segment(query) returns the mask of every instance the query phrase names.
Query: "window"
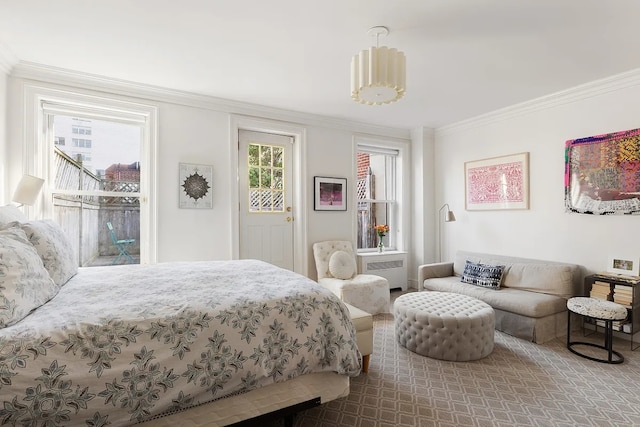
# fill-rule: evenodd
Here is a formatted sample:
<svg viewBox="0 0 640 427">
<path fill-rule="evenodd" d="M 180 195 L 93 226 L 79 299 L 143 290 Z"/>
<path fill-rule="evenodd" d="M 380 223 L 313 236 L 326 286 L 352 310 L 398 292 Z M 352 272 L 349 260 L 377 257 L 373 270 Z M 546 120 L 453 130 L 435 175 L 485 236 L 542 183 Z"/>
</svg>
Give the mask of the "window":
<svg viewBox="0 0 640 427">
<path fill-rule="evenodd" d="M 407 150 L 407 146 L 391 141 L 375 141 L 356 138 L 357 202 L 357 246 L 359 251 L 375 250 L 379 240 L 374 226 L 385 224 L 389 226 L 389 231 L 383 239 L 384 246 L 389 249 L 401 250 L 405 244 L 402 224 L 406 223 L 402 209 L 405 190 L 403 186 L 403 171 L 408 169 L 402 166 L 408 156 L 402 154 Z"/>
<path fill-rule="evenodd" d="M 104 237 L 109 229 L 98 214 L 105 214 L 109 209 L 101 203 L 111 200 L 125 199 L 137 201 L 138 230 L 139 256 L 140 264 L 157 263 L 157 228 L 155 203 L 156 185 L 156 169 L 153 161 L 156 157 L 158 108 L 152 105 L 78 93 L 67 90 L 44 87 L 28 83 L 24 85 L 25 161 L 23 172 L 45 178 L 46 184 L 42 192 L 42 198 L 33 206 L 35 218 L 51 218 L 65 230 L 72 244 L 80 265 L 87 265 L 96 254 L 96 248 L 104 251 L 105 245 L 114 246 Z M 139 183 L 135 186 L 126 183 L 126 189 L 105 187 L 95 189 L 95 182 L 100 181 L 107 172 L 101 165 L 102 149 L 110 153 L 120 153 L 120 136 L 114 136 L 109 144 L 102 144 L 96 124 L 100 122 L 125 125 L 125 129 L 136 129 L 138 140 L 136 155 L 139 160 L 126 163 L 130 168 L 139 168 Z M 91 147 L 75 148 L 69 147 L 73 133 L 73 126 L 91 128 Z M 65 157 L 75 163 L 74 173 L 65 178 L 56 173 L 61 167 L 55 163 Z M 116 232 L 120 239 L 125 239 L 131 232 L 113 223 Z M 70 121 L 64 127 L 68 133 L 57 133 L 63 126 L 56 121 L 63 118 Z M 76 152 L 75 160 L 64 151 L 71 148 Z M 63 138 L 69 143 L 63 146 L 54 142 Z M 78 160 L 77 153 L 81 156 L 82 169 Z M 125 166 L 124 160 L 120 160 L 121 166 Z"/>
<path fill-rule="evenodd" d="M 124 240 L 135 235 L 139 262 L 145 264 L 157 262 L 157 231 L 155 201 L 156 184 L 154 163 L 157 141 L 157 107 L 148 105 L 25 84 L 25 134 L 27 158 L 31 160 L 25 164 L 24 172 L 45 178 L 47 182 L 41 201 L 34 206 L 36 218 L 50 218 L 59 223 L 66 232 L 81 265 L 89 265 L 102 253 L 113 248 L 106 222 L 111 214 L 117 214 L 122 222 L 112 221 L 117 237 Z M 64 138 L 70 142 L 73 134 L 73 126 L 91 127 L 91 147 L 74 148 L 55 144 L 55 140 Z M 127 182 L 105 183 L 111 170 L 102 164 L 115 165 L 120 177 Z M 106 128 L 112 125 L 125 133 L 112 133 L 111 138 L 105 139 Z M 128 132 L 135 133 L 135 145 L 126 145 Z M 135 154 L 135 159 L 122 157 L 122 152 Z M 117 159 L 107 158 L 105 164 L 105 155 L 117 155 Z M 133 183 L 131 178 L 137 174 L 138 182 Z M 75 150 L 75 157 L 64 150 Z M 59 173 L 63 168 L 69 173 Z M 104 123 L 105 129 L 98 127 Z"/>
<path fill-rule="evenodd" d="M 72 138 L 73 147 L 87 148 L 91 148 L 92 141 L 87 139 Z"/>
<path fill-rule="evenodd" d="M 72 128 L 72 133 L 74 134 L 87 135 L 91 135 L 91 128 L 86 127 L 74 126 Z"/>
<path fill-rule="evenodd" d="M 60 145 L 64 146 L 65 144 L 65 137 L 61 137 L 57 136 L 55 137 L 54 138 L 54 144 L 56 145 Z"/>
<path fill-rule="evenodd" d="M 66 232 L 77 242 L 80 266 L 109 265 L 113 260 L 139 262 L 140 248 L 140 194 L 142 132 L 141 125 L 94 119 L 92 123 L 96 131 L 93 136 L 95 144 L 90 139 L 72 138 L 72 147 L 53 146 L 53 173 L 55 177 L 52 186 L 53 216 L 62 220 Z M 72 125 L 78 118 L 52 113 L 49 120 L 54 139 L 73 134 L 84 133 L 82 128 Z M 128 248 L 129 258 L 118 257 L 118 247 L 113 244 L 111 230 L 107 228 L 106 223 L 111 223 L 118 233 L 117 239 L 133 239 L 134 243 Z"/>
</svg>

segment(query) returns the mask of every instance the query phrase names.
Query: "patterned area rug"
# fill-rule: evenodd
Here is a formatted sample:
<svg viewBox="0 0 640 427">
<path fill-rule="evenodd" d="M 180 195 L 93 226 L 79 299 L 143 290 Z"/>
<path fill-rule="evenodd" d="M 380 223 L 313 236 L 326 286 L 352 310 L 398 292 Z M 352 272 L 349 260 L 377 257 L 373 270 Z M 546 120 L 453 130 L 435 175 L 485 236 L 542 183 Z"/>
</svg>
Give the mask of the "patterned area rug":
<svg viewBox="0 0 640 427">
<path fill-rule="evenodd" d="M 567 350 L 565 338 L 538 345 L 496 331 L 494 351 L 487 358 L 471 362 L 450 362 L 427 358 L 411 352 L 396 344 L 393 317 L 390 313 L 374 316 L 374 349 L 368 374 L 363 374 L 351 380 L 351 391 L 349 396 L 300 413 L 295 417 L 295 426 L 436 426 L 440 427 L 469 426 L 640 426 L 640 349 L 631 353 L 629 342 L 621 339 L 614 339 L 614 349 L 621 352 L 626 361 L 619 365 L 610 365 L 591 361 L 575 355 Z M 572 340 L 591 340 L 578 331 Z M 602 343 L 602 334 L 594 334 L 595 342 Z"/>
</svg>

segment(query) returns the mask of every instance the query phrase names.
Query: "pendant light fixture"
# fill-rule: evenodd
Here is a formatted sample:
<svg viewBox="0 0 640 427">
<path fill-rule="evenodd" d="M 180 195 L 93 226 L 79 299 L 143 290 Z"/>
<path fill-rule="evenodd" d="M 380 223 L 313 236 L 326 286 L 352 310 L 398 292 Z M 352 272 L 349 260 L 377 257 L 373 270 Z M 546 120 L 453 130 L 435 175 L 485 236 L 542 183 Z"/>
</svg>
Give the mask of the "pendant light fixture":
<svg viewBox="0 0 640 427">
<path fill-rule="evenodd" d="M 389 48 L 385 46 L 378 47 L 379 38 L 388 35 L 389 29 L 383 26 L 377 26 L 369 29 L 367 34 L 376 38 L 376 46 L 360 52 L 353 57 L 351 65 L 351 95 L 353 100 L 368 105 L 379 105 L 394 102 L 403 97 L 405 93 L 406 73 L 406 61 L 404 53 L 394 48 Z"/>
</svg>

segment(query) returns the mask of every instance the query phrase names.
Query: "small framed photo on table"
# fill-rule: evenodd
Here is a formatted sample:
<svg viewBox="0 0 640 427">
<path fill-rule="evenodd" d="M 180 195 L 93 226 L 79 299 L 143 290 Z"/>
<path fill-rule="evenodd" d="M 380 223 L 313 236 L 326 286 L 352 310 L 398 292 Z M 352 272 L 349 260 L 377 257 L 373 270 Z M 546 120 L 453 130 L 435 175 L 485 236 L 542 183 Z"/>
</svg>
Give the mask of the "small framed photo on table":
<svg viewBox="0 0 640 427">
<path fill-rule="evenodd" d="M 607 272 L 627 276 L 639 276 L 640 263 L 640 259 L 626 256 L 628 257 L 611 257 L 608 259 Z"/>
<path fill-rule="evenodd" d="M 340 178 L 322 177 L 316 176 L 314 179 L 314 210 L 319 211 L 347 211 L 347 178 Z"/>
</svg>

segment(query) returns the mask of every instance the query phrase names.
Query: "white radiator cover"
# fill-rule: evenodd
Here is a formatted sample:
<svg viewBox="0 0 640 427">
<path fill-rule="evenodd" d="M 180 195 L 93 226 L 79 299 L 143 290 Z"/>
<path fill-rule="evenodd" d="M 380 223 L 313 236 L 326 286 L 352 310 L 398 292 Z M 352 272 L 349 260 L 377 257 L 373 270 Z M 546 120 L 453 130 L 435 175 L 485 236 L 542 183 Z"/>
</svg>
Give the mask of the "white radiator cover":
<svg viewBox="0 0 640 427">
<path fill-rule="evenodd" d="M 407 288 L 407 253 L 400 251 L 390 251 L 379 253 L 364 253 L 358 254 L 358 266 L 360 274 L 371 274 L 385 277 L 389 283 L 390 289 L 399 288 L 406 292 Z"/>
</svg>

